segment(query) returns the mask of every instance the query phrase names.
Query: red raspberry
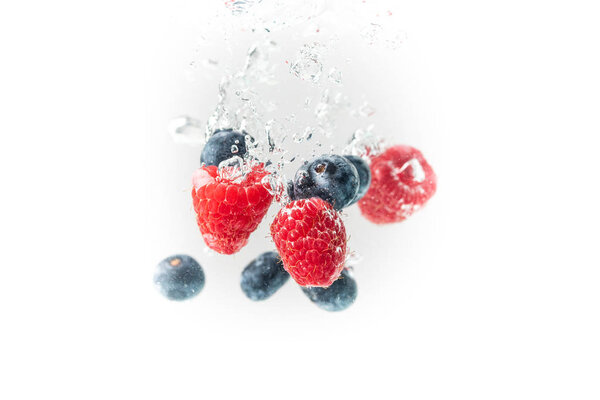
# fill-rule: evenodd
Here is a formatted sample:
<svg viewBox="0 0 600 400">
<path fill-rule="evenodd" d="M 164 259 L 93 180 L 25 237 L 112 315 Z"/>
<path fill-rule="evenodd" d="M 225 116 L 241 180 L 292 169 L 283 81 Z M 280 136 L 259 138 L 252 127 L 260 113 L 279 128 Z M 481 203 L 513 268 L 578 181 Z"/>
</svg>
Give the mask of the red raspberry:
<svg viewBox="0 0 600 400">
<path fill-rule="evenodd" d="M 339 215 L 329 203 L 319 198 L 310 198 L 291 202 L 281 209 L 271 225 L 271 234 L 283 262 L 284 267 L 300 286 L 311 286 L 328 287 L 339 277 L 343 269 L 346 253 L 346 234 L 343 222 Z"/>
<path fill-rule="evenodd" d="M 398 145 L 389 148 L 381 154 L 373 158 L 370 166 L 372 178 L 370 187 L 366 194 L 358 203 L 360 209 L 363 215 L 372 222 L 379 224 L 401 222 L 423 206 L 432 197 L 436 190 L 436 175 L 419 150 L 409 146 Z"/>
<path fill-rule="evenodd" d="M 197 214 L 197 222 L 205 242 L 212 249 L 223 254 L 232 254 L 237 252 L 246 245 L 249 235 L 256 229 L 266 213 L 272 201 L 273 197 L 260 181 L 267 173 L 261 166 L 255 167 L 240 183 L 218 174 L 218 168 L 214 166 L 203 166 L 194 172 L 192 194 L 194 209 Z"/>
</svg>

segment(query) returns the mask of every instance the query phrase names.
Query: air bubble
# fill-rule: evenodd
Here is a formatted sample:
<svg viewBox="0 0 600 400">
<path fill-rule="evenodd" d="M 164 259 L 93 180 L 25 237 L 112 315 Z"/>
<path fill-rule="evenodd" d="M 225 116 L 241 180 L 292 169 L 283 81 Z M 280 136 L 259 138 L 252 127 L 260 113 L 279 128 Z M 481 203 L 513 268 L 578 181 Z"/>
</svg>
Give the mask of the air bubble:
<svg viewBox="0 0 600 400">
<path fill-rule="evenodd" d="M 286 184 L 284 178 L 280 175 L 275 174 L 271 173 L 271 174 L 266 175 L 262 178 L 261 183 L 266 190 L 271 194 L 274 195 L 277 201 L 287 201 L 288 195 L 287 197 Z"/>
<path fill-rule="evenodd" d="M 350 269 L 358 264 L 360 264 L 364 259 L 364 258 L 361 254 L 356 251 L 352 250 L 347 252 L 345 263 L 345 266 Z"/>
<path fill-rule="evenodd" d="M 242 181 L 245 176 L 244 162 L 242 158 L 238 156 L 234 156 L 221 162 L 218 167 L 218 173 L 221 178 L 229 180 L 238 183 Z"/>
<path fill-rule="evenodd" d="M 249 9 L 262 1 L 263 0 L 225 0 L 225 5 L 231 10 L 233 15 L 239 15 L 248 13 Z"/>
<path fill-rule="evenodd" d="M 325 48 L 320 42 L 314 42 L 313 43 L 304 45 L 301 49 L 297 58 L 290 66 L 290 72 L 301 79 L 317 83 L 319 82 L 323 69 L 322 59 Z"/>
<path fill-rule="evenodd" d="M 348 144 L 343 150 L 343 154 L 348 154 L 357 156 L 368 159 L 380 154 L 383 150 L 384 146 L 383 140 L 372 132 L 374 125 L 370 125 L 366 130 L 358 129 L 354 132 L 352 137 Z"/>
<path fill-rule="evenodd" d="M 424 181 L 426 177 L 425 172 L 421 164 L 418 159 L 413 158 L 403 164 L 403 166 L 396 171 L 393 172 L 398 176 L 410 166 L 412 172 L 413 180 L 420 183 Z"/>
<path fill-rule="evenodd" d="M 363 103 L 358 109 L 358 114 L 363 117 L 369 117 L 375 114 L 376 111 L 374 107 L 373 107 L 367 102 L 363 102 Z"/>
<path fill-rule="evenodd" d="M 341 84 L 342 82 L 342 75 L 341 71 L 334 67 L 329 71 L 328 77 L 329 81 L 337 84 Z"/>
</svg>

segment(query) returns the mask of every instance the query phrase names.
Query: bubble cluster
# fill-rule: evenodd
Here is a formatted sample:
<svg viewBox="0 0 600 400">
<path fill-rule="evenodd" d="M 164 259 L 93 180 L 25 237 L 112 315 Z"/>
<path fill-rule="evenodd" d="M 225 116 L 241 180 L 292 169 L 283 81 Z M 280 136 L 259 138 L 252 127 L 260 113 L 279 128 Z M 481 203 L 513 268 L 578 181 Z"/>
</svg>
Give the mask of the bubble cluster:
<svg viewBox="0 0 600 400">
<path fill-rule="evenodd" d="M 263 0 L 225 0 L 225 4 L 232 12 L 232 14 L 237 15 L 243 14 L 248 12 L 250 8 L 261 2 Z"/>
<path fill-rule="evenodd" d="M 353 134 L 349 142 L 343 151 L 344 153 L 361 157 L 367 160 L 382 153 L 385 146 L 383 139 L 373 133 L 373 125 L 370 125 L 366 130 L 362 129 L 357 129 Z"/>
<path fill-rule="evenodd" d="M 319 42 L 314 42 L 303 45 L 295 59 L 290 66 L 290 72 L 297 77 L 303 80 L 309 81 L 316 84 L 320 80 L 323 70 L 323 63 L 322 59 L 325 52 L 325 46 Z"/>
<path fill-rule="evenodd" d="M 329 58 L 337 50 L 340 38 L 336 29 L 322 29 L 321 20 L 327 21 L 327 2 L 315 0 L 292 2 L 281 0 L 228 0 L 223 2 L 234 16 L 229 26 L 257 36 L 255 43 L 249 47 L 239 70 L 227 70 L 224 62 L 196 49 L 196 58 L 187 67 L 194 71 L 205 70 L 212 80 L 218 77 L 218 71 L 226 71 L 218 83 L 216 104 L 203 123 L 189 116 L 174 118 L 169 125 L 169 132 L 175 141 L 192 144 L 204 144 L 217 130 L 232 129 L 245 134 L 246 154 L 240 154 L 241 142 L 230 146 L 233 157 L 220 163 L 217 170 L 221 177 L 237 182 L 241 181 L 259 163 L 268 173 L 261 182 L 277 201 L 287 202 L 287 182 L 297 169 L 294 165 L 305 160 L 304 156 L 314 157 L 324 153 L 352 154 L 367 159 L 381 153 L 384 143 L 374 132 L 373 120 L 377 117 L 375 107 L 363 99 L 351 99 L 344 91 L 344 67 L 353 61 L 349 56 L 339 58 L 342 64 L 332 65 Z M 356 20 L 356 39 L 360 42 L 361 38 L 369 45 L 381 45 L 388 48 L 396 48 L 405 40 L 405 34 L 388 23 L 391 12 L 370 15 L 362 9 L 346 16 Z M 272 33 L 302 24 L 300 42 L 289 48 L 276 42 Z M 289 85 L 302 86 L 301 97 L 288 96 L 284 105 L 274 101 L 274 92 L 286 90 Z M 418 165 L 408 162 L 402 169 L 411 168 L 414 178 L 421 179 Z M 340 136 L 350 136 L 345 147 L 334 144 Z M 346 132 L 340 132 L 340 124 L 346 129 L 349 123 L 355 124 Z M 210 39 L 208 33 L 202 40 L 207 43 Z M 216 20 L 212 26 L 222 23 Z M 351 264 L 360 261 L 352 259 Z"/>
</svg>

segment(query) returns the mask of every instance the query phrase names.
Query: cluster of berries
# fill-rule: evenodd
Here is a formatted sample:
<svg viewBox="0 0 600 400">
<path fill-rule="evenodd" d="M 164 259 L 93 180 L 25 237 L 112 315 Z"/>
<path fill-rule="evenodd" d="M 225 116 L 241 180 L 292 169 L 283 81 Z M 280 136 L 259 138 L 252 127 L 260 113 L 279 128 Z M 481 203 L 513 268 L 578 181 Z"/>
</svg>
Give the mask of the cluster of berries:
<svg viewBox="0 0 600 400">
<path fill-rule="evenodd" d="M 356 156 L 324 155 L 304 163 L 286 187 L 289 201 L 285 202 L 271 224 L 270 229 L 277 251 L 265 253 L 250 263 L 242 273 L 242 290 L 251 300 L 263 300 L 269 297 L 285 283 L 290 275 L 296 281 L 311 300 L 326 310 L 337 311 L 348 307 L 356 297 L 356 283 L 346 268 L 347 238 L 345 227 L 339 211 L 357 202 L 363 216 L 377 224 L 401 222 L 423 206 L 436 191 L 436 176 L 420 151 L 409 146 L 397 145 L 388 148 L 378 154 L 370 154 L 365 159 Z M 201 160 L 202 166 L 193 173 L 192 199 L 198 226 L 207 246 L 222 254 L 234 254 L 246 245 L 250 234 L 256 230 L 276 196 L 265 176 L 270 175 L 259 160 L 247 160 L 248 170 L 240 175 L 238 166 L 227 165 L 226 161 L 236 157 L 247 157 L 247 135 L 230 129 L 215 132 L 202 151 Z M 194 296 L 204 285 L 204 275 L 196 262 L 188 262 L 195 273 L 183 272 L 168 258 L 162 262 L 155 280 L 163 291 L 173 291 L 174 295 L 165 294 L 172 299 L 188 298 L 183 293 Z M 187 256 L 173 256 L 187 266 Z M 183 282 L 187 289 L 177 288 L 177 282 Z M 192 275 L 196 280 L 188 280 Z"/>
</svg>

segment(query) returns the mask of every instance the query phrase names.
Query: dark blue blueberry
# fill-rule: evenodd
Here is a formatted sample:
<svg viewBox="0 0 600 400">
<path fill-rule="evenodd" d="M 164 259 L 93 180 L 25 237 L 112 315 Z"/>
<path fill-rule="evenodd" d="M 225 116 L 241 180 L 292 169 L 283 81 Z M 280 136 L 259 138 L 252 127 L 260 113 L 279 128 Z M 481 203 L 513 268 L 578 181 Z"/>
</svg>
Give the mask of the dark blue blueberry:
<svg viewBox="0 0 600 400">
<path fill-rule="evenodd" d="M 265 300 L 274 294 L 277 290 L 281 288 L 289 278 L 289 274 L 285 270 L 277 252 L 267 252 L 262 254 L 251 262 L 243 271 L 241 277 L 241 288 L 248 298 L 255 301 Z"/>
<path fill-rule="evenodd" d="M 360 157 L 352 155 L 343 156 L 352 163 L 356 169 L 358 173 L 359 179 L 359 188 L 356 196 L 349 205 L 351 205 L 357 202 L 365 195 L 369 188 L 371 181 L 371 172 L 368 164 Z"/>
<path fill-rule="evenodd" d="M 311 287 L 302 287 L 303 292 L 306 294 L 311 301 L 321 308 L 327 311 L 341 311 L 349 307 L 355 300 L 357 296 L 357 285 L 355 280 L 350 276 L 348 272 L 344 269 L 339 279 L 336 280 L 332 285 L 327 288 Z"/>
<path fill-rule="evenodd" d="M 235 156 L 244 157 L 247 151 L 245 138 L 246 134 L 235 131 L 232 129 L 218 130 L 212 135 L 204 147 L 201 154 L 201 164 L 218 166 L 223 161 L 231 158 Z"/>
<path fill-rule="evenodd" d="M 305 162 L 299 169 L 296 174 L 293 183 L 293 190 L 290 197 L 295 200 L 314 197 L 318 197 L 330 203 L 337 211 L 349 205 L 356 196 L 359 186 L 359 176 L 357 171 L 353 164 L 344 157 L 337 155 L 323 155 L 309 162 Z"/>
<path fill-rule="evenodd" d="M 154 281 L 161 293 L 170 300 L 182 301 L 195 296 L 203 289 L 205 282 L 205 276 L 202 268 L 196 260 L 189 256 L 185 255 L 175 255 L 165 259 L 158 264 L 156 273 L 154 277 Z"/>
</svg>

